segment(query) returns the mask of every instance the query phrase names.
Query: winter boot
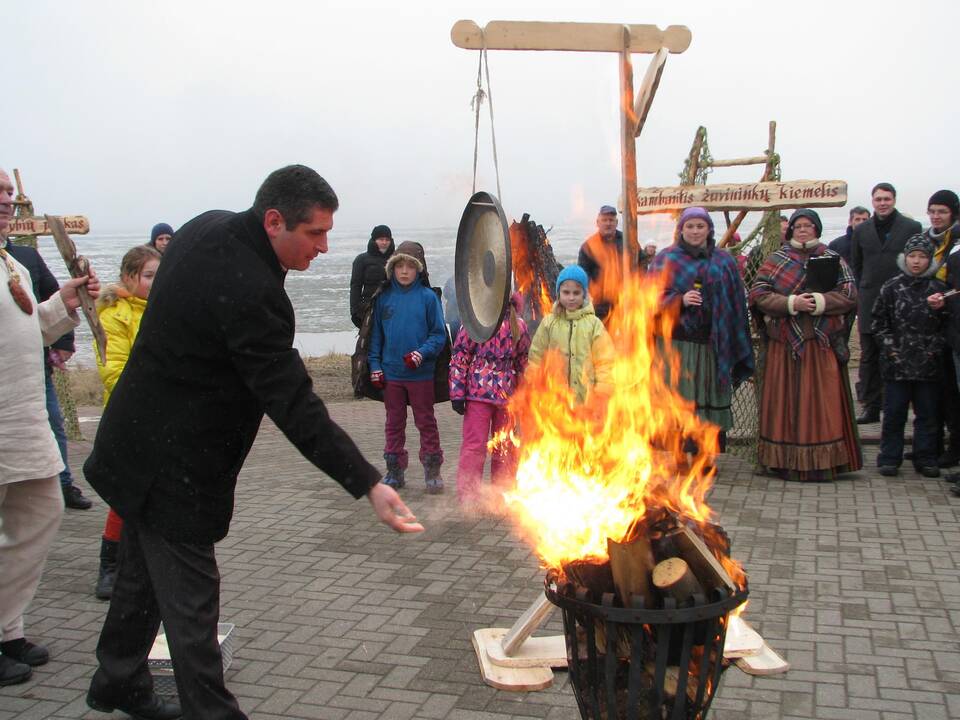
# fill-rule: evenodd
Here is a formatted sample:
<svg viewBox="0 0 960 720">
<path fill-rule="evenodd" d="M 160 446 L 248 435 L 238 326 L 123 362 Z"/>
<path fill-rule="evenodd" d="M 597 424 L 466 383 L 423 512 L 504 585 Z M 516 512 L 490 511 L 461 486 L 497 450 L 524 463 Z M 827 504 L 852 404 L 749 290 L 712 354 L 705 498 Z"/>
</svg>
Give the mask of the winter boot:
<svg viewBox="0 0 960 720">
<path fill-rule="evenodd" d="M 100 562 L 95 591 L 96 598 L 107 601 L 111 598 L 117 574 L 119 542 L 101 538 Z"/>
<path fill-rule="evenodd" d="M 382 482 L 395 490 L 399 490 L 405 486 L 405 478 L 404 480 L 405 471 L 400 462 L 400 455 L 396 453 L 385 453 L 384 457 L 387 469 L 387 473 Z"/>
<path fill-rule="evenodd" d="M 441 494 L 444 490 L 443 480 L 440 473 L 440 468 L 443 462 L 443 458 L 442 454 L 429 454 L 424 456 L 422 460 L 425 474 L 426 492 L 429 494 Z"/>
</svg>

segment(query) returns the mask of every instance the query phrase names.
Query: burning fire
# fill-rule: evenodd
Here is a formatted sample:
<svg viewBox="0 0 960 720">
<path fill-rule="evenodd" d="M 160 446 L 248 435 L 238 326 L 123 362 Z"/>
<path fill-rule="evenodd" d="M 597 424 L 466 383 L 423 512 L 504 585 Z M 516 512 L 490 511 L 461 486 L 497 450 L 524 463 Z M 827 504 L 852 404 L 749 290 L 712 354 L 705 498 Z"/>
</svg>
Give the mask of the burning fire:
<svg viewBox="0 0 960 720">
<path fill-rule="evenodd" d="M 516 488 L 505 494 L 506 504 L 529 536 L 545 567 L 562 571 L 564 565 L 578 559 L 598 563 L 607 561 L 607 539 L 625 542 L 633 526 L 650 510 L 667 510 L 699 526 L 707 544 L 738 586 L 745 587 L 745 575 L 740 565 L 718 549 L 724 545 L 710 522 L 712 512 L 705 500 L 714 478 L 713 462 L 718 449 L 718 428 L 698 420 L 693 403 L 683 398 L 666 382 L 665 363 L 675 378 L 679 372 L 679 355 L 671 349 L 669 339 L 677 313 L 665 311 L 661 300 L 666 277 L 629 273 L 608 326 L 617 352 L 612 368 L 613 392 L 607 396 L 595 391 L 580 405 L 565 381 L 565 363 L 558 353 L 548 353 L 540 367 L 530 368 L 508 407 L 522 434 L 522 443 L 515 434 L 493 440 L 518 444 L 519 459 Z M 692 455 L 685 452 L 685 439 L 696 444 L 698 451 Z"/>
<path fill-rule="evenodd" d="M 538 265 L 531 255 L 526 228 L 520 223 L 514 222 L 509 229 L 511 246 L 512 261 L 514 272 L 515 289 L 524 297 L 532 298 L 535 305 L 532 309 L 534 318 L 542 318 L 551 311 L 553 302 L 551 295 L 550 288 L 544 278 L 536 273 L 534 268 Z"/>
</svg>

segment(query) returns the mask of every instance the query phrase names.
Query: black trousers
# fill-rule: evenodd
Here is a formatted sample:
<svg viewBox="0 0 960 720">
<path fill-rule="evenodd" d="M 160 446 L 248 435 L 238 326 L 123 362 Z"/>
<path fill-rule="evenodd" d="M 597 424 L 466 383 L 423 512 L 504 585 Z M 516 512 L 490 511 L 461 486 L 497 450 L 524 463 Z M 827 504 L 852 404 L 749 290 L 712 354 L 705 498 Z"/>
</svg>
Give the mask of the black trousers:
<svg viewBox="0 0 960 720">
<path fill-rule="evenodd" d="M 859 379 L 859 394 L 864 409 L 869 412 L 881 410 L 883 391 L 883 381 L 880 374 L 879 357 L 879 345 L 872 333 L 860 333 L 860 339 L 861 355 L 858 375 Z"/>
<path fill-rule="evenodd" d="M 184 720 L 246 720 L 235 699 L 224 685 L 221 654 L 217 638 L 220 579 L 213 546 L 171 542 L 144 524 L 127 521 L 123 526 L 117 579 L 96 652 L 99 666 L 92 679 L 90 691 L 97 699 L 120 704 L 137 703 L 153 693 L 153 681 L 147 665 L 148 654 L 162 619 L 170 651 Z"/>
<path fill-rule="evenodd" d="M 913 462 L 916 467 L 937 467 L 937 420 L 938 402 L 941 392 L 941 384 L 935 381 L 886 381 L 881 434 L 880 452 L 877 459 L 878 466 L 900 466 L 903 458 L 904 432 L 909 408 L 912 403 L 915 415 L 913 435 Z"/>
<path fill-rule="evenodd" d="M 957 386 L 956 377 L 956 372 L 952 349 L 948 346 L 943 353 L 942 380 L 940 384 L 941 394 L 939 400 L 939 429 L 940 453 L 948 451 L 960 453 L 960 391 Z"/>
</svg>

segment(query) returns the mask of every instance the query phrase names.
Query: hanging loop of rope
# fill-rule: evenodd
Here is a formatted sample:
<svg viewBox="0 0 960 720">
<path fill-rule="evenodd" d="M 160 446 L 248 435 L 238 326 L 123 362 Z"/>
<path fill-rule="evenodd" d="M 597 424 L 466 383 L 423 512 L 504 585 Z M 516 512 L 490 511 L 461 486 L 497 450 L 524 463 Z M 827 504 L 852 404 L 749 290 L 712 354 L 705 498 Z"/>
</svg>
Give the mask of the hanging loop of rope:
<svg viewBox="0 0 960 720">
<path fill-rule="evenodd" d="M 492 149 L 496 176 L 497 190 L 497 196 L 502 203 L 502 194 L 501 190 L 494 124 L 494 115 L 490 77 L 485 37 L 483 37 L 483 46 L 479 54 L 477 81 L 477 90 L 471 102 L 475 115 L 475 133 L 473 171 L 473 193 L 476 193 L 479 137 L 480 107 L 486 101 L 488 105 L 491 127 Z M 486 82 L 486 90 L 484 90 L 483 84 L 484 78 Z"/>
</svg>

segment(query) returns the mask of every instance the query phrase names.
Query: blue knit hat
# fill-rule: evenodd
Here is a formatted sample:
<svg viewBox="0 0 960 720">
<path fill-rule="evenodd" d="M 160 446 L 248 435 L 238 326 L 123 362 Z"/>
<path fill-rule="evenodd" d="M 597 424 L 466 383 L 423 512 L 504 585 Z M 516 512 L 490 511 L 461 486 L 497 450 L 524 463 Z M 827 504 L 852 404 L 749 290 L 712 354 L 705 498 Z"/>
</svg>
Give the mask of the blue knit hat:
<svg viewBox="0 0 960 720">
<path fill-rule="evenodd" d="M 569 265 L 561 270 L 556 281 L 555 292 L 559 295 L 561 285 L 564 281 L 571 280 L 576 282 L 581 285 L 585 294 L 587 293 L 589 285 L 589 279 L 585 271 L 578 265 Z"/>
<path fill-rule="evenodd" d="M 150 245 L 155 247 L 156 239 L 161 235 L 168 235 L 172 236 L 174 232 L 173 228 L 168 223 L 158 223 L 151 229 Z"/>
</svg>

